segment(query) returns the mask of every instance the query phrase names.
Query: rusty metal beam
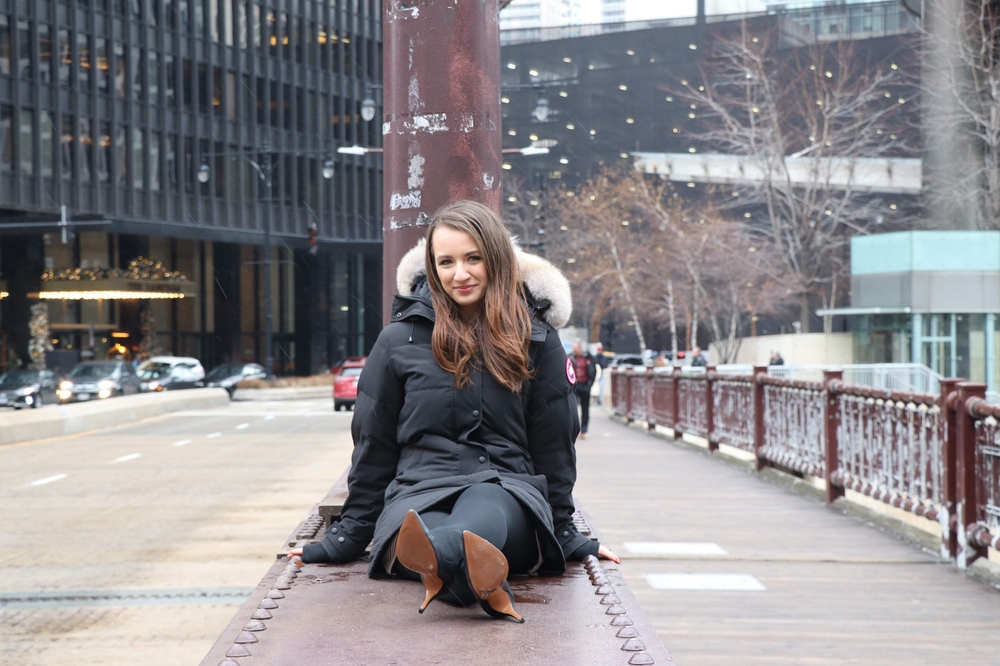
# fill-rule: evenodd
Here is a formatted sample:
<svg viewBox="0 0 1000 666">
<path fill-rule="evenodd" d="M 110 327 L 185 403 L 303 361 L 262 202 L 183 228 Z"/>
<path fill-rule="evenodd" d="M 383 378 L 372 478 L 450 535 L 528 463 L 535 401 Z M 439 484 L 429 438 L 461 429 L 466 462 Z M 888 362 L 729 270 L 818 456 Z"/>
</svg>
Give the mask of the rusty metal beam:
<svg viewBox="0 0 1000 666">
<path fill-rule="evenodd" d="M 396 283 L 395 274 L 400 259 L 423 235 L 430 217 L 438 208 L 452 201 L 467 199 L 478 201 L 500 211 L 502 179 L 500 85 L 499 0 L 462 1 L 458 0 L 386 0 L 384 8 L 385 97 L 383 126 L 384 144 L 384 204 L 383 315 L 387 324 Z"/>
</svg>

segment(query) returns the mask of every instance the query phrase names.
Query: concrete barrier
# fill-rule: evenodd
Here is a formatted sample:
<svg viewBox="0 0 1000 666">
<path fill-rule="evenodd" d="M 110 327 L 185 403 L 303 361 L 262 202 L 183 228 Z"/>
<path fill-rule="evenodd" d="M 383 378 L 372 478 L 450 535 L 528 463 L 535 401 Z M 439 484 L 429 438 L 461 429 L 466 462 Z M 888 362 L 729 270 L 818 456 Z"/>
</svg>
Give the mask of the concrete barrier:
<svg viewBox="0 0 1000 666">
<path fill-rule="evenodd" d="M 236 389 L 233 396 L 233 401 L 271 401 L 329 398 L 332 402 L 332 385 L 321 386 L 259 389 Z"/>
<path fill-rule="evenodd" d="M 73 434 L 127 423 L 163 414 L 187 409 L 216 407 L 229 404 L 229 397 L 225 389 L 208 388 L 170 392 L 139 394 L 81 403 L 77 403 L 16 411 L 7 409 L 0 411 L 0 445 Z"/>
</svg>

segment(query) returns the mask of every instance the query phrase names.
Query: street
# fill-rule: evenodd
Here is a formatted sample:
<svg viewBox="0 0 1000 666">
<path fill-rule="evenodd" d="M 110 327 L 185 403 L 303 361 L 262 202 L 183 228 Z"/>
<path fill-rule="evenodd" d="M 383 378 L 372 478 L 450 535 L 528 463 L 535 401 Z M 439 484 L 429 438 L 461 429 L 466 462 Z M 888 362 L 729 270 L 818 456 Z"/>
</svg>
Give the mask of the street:
<svg viewBox="0 0 1000 666">
<path fill-rule="evenodd" d="M 197 664 L 272 562 L 277 548 L 350 463 L 350 413 L 334 413 L 329 399 L 308 401 L 236 403 L 221 409 L 173 414 L 103 431 L 0 448 L 0 663 L 6 666 L 143 663 L 168 665 Z"/>
</svg>

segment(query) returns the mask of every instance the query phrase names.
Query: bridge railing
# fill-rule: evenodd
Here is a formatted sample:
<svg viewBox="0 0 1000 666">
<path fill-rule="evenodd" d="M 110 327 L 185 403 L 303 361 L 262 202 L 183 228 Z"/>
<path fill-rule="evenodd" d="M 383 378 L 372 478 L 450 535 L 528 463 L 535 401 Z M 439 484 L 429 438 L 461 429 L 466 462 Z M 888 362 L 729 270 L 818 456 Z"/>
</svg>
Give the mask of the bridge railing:
<svg viewBox="0 0 1000 666">
<path fill-rule="evenodd" d="M 942 555 L 955 558 L 962 567 L 1000 543 L 1000 406 L 986 402 L 985 386 L 956 379 L 941 380 L 939 393 L 921 393 L 874 388 L 846 383 L 840 370 L 824 370 L 822 382 L 768 376 L 766 367 L 753 367 L 753 374 L 721 373 L 711 367 L 697 374 L 673 369 L 616 369 L 612 375 L 612 403 L 614 412 L 630 421 L 671 430 L 675 439 L 687 434 L 707 440 L 710 451 L 725 445 L 754 455 L 756 469 L 770 465 L 824 481 L 828 503 L 850 490 L 940 523 Z"/>
</svg>

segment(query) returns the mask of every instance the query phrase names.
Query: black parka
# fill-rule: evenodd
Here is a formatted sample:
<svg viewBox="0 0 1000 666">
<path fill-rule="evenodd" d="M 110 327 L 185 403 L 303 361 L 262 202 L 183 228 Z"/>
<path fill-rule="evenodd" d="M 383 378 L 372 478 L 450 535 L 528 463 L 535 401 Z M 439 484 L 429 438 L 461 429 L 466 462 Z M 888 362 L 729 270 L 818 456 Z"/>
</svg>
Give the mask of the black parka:
<svg viewBox="0 0 1000 666">
<path fill-rule="evenodd" d="M 360 377 L 352 429 L 355 445 L 349 477 L 349 493 L 340 520 L 332 525 L 321 543 L 305 547 L 304 561 L 348 562 L 361 556 L 373 537 L 370 577 L 385 576 L 391 565 L 394 539 L 408 510 L 423 511 L 452 501 L 473 483 L 498 482 L 529 510 L 534 519 L 540 550 L 539 573 L 556 574 L 564 572 L 566 554 L 581 558 L 597 552 L 597 545 L 577 532 L 572 521 L 574 507 L 572 492 L 576 479 L 575 441 L 579 431 L 577 401 L 565 351 L 552 325 L 546 319 L 553 302 L 529 291 L 528 304 L 533 317 L 529 354 L 535 373 L 519 394 L 512 393 L 484 370 L 471 372 L 471 385 L 456 389 L 453 376 L 437 364 L 430 344 L 435 317 L 425 276 L 419 270 L 407 295 L 397 295 L 392 312 L 393 322 L 382 331 Z M 526 286 L 544 294 L 551 285 L 538 284 L 550 270 L 555 272 L 560 293 L 566 280 L 546 261 L 540 276 L 534 271 Z M 537 267 L 539 259 L 531 256 L 530 263 Z"/>
</svg>

